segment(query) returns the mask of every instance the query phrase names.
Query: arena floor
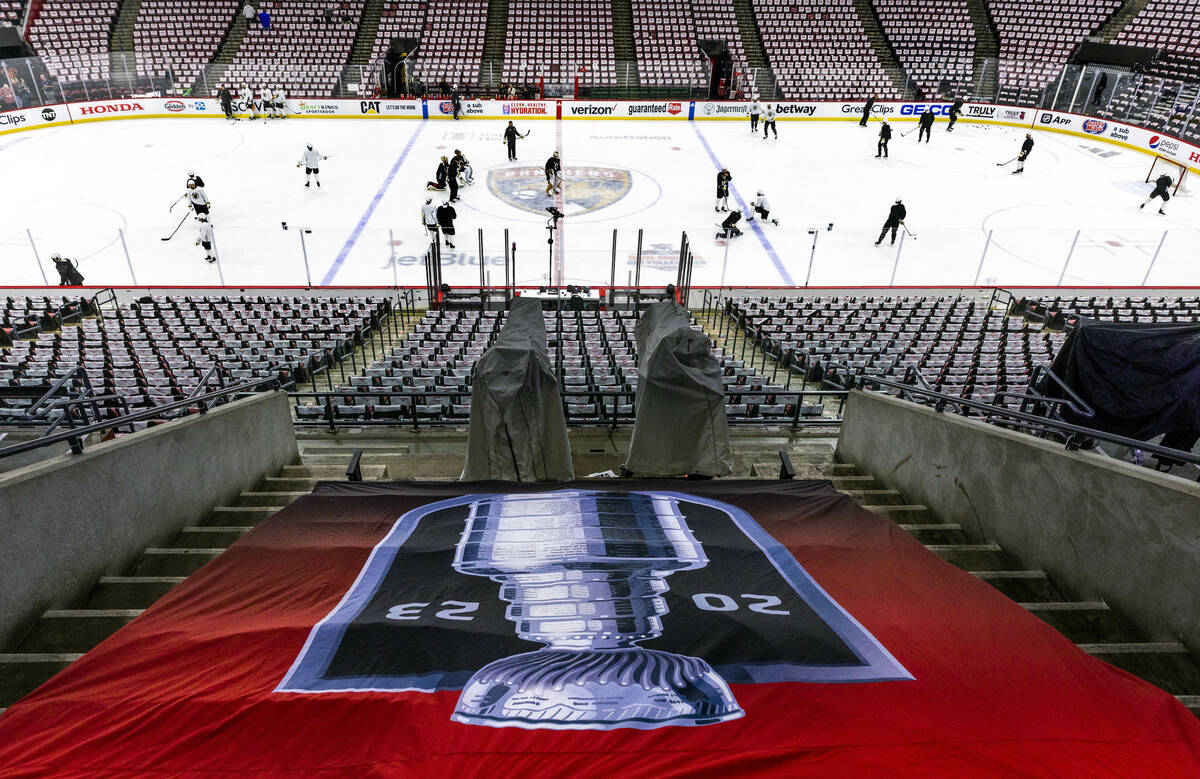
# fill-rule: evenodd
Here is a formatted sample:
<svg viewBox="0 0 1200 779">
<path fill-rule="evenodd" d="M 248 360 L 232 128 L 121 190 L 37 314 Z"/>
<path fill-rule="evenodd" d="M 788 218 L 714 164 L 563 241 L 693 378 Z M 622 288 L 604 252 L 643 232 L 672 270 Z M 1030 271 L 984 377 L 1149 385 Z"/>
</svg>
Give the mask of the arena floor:
<svg viewBox="0 0 1200 779">
<path fill-rule="evenodd" d="M 1056 285 L 1075 242 L 1063 285 L 1139 286 L 1166 230 L 1167 234 L 1148 281 L 1152 286 L 1199 285 L 1200 206 L 1194 197 L 1174 198 L 1160 217 L 1156 206 L 1138 211 L 1152 157 L 1085 138 L 1035 131 L 1036 147 L 1022 177 L 996 165 L 1015 156 L 1024 130 L 962 123 L 949 135 L 940 119 L 930 144 L 918 144 L 911 124 L 896 124 L 890 160 L 875 159 L 876 122 L 866 130 L 851 122 L 780 122 L 778 140 L 765 141 L 742 122 L 597 121 L 516 122 L 531 135 L 519 143 L 520 162 L 507 163 L 501 121 L 421 122 L 342 119 L 225 123 L 190 118 L 100 123 L 13 134 L 0 140 L 5 185 L 0 193 L 0 285 L 41 284 L 27 229 L 52 284 L 51 252 L 76 257 L 88 285 L 305 285 L 423 285 L 425 240 L 418 213 L 439 157 L 461 147 L 474 166 L 476 184 L 460 193 L 457 251 L 446 250 L 444 280 L 451 284 L 478 284 L 479 228 L 490 283 L 503 283 L 504 228 L 517 246 L 518 283 L 543 285 L 551 275 L 545 227 L 543 161 L 559 148 L 567 177 L 553 276 L 562 283 L 607 284 L 612 270 L 613 229 L 617 232 L 617 282 L 631 281 L 641 228 L 644 286 L 674 282 L 681 231 L 687 231 L 695 258 L 693 286 L 854 285 Z M 733 201 L 747 205 L 762 188 L 782 226 L 756 224 L 728 246 L 715 239 L 714 178 L 721 165 L 733 173 Z M 184 212 L 167 208 L 182 194 L 188 169 L 205 178 L 221 263 L 205 264 L 191 219 L 170 242 L 163 242 Z M 897 247 L 872 245 L 894 198 L 904 198 L 913 235 Z M 309 141 L 325 156 L 319 188 L 305 189 L 295 164 Z M 298 232 L 304 226 L 309 269 L 307 277 Z M 810 228 L 819 228 L 815 256 Z"/>
</svg>

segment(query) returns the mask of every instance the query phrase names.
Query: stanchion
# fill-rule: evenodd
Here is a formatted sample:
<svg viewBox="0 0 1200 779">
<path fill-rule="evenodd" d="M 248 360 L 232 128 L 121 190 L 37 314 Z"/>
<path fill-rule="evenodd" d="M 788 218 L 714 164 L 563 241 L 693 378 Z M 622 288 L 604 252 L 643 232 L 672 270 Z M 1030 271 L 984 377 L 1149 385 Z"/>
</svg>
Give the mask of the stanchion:
<svg viewBox="0 0 1200 779">
<path fill-rule="evenodd" d="M 123 231 L 123 228 L 118 228 L 118 231 L 122 247 L 130 272 L 133 285 L 137 286 L 137 282 L 128 250 Z"/>
<path fill-rule="evenodd" d="M 1077 244 L 1081 231 L 1077 230 L 1073 239 L 1069 252 L 1065 261 L 1056 286 L 1062 286 L 1067 270 Z"/>
<path fill-rule="evenodd" d="M 889 283 L 889 287 L 894 286 L 901 254 L 905 237 L 905 233 L 901 233 L 893 268 L 893 269 Z"/>
<path fill-rule="evenodd" d="M 1161 251 L 1167 235 L 1167 231 L 1164 230 L 1163 234 L 1148 267 L 1142 282 L 1142 286 L 1146 286 L 1150 274 Z"/>
<path fill-rule="evenodd" d="M 50 286 L 42 265 L 41 266 L 40 257 L 36 248 L 36 245 L 32 236 L 31 232 L 28 228 L 26 231 L 35 259 L 39 272 L 43 279 L 44 286 Z"/>
</svg>

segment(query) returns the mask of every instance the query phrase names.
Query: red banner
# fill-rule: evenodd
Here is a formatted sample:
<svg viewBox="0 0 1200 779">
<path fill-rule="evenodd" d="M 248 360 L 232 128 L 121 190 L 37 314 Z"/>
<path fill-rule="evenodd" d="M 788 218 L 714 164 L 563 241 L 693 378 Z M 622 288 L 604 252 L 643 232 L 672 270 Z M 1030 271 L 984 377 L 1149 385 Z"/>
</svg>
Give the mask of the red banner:
<svg viewBox="0 0 1200 779">
<path fill-rule="evenodd" d="M 448 776 L 920 774 L 1195 775 L 1200 773 L 1200 722 L 1163 691 L 1083 654 L 1061 635 L 986 584 L 938 559 L 892 523 L 867 512 L 823 482 L 672 482 L 604 480 L 547 487 L 490 483 L 397 485 L 328 484 L 264 523 L 122 630 L 0 717 L 0 776 L 165 773 Z"/>
</svg>

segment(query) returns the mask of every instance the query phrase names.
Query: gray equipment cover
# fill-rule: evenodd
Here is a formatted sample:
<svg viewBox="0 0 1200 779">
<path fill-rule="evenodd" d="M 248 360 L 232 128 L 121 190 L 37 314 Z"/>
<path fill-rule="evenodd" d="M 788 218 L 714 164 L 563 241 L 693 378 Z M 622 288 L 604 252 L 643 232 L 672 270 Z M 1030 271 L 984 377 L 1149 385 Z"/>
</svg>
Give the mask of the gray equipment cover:
<svg viewBox="0 0 1200 779">
<path fill-rule="evenodd" d="M 574 475 L 565 419 L 557 382 L 548 356 L 546 332 L 540 301 L 518 297 L 513 303 L 507 322 L 493 346 L 479 359 L 474 368 L 466 463 L 461 478 L 465 481 L 494 480 L 529 481 L 553 481 L 574 479 Z"/>
<path fill-rule="evenodd" d="M 732 461 L 725 405 L 724 387 L 719 360 L 712 352 L 710 340 L 706 334 L 691 328 L 689 311 L 674 301 L 663 301 L 648 309 L 642 316 L 635 329 L 639 352 L 636 420 L 625 469 L 639 476 L 676 476 L 685 475 L 724 476 L 730 474 Z"/>
</svg>

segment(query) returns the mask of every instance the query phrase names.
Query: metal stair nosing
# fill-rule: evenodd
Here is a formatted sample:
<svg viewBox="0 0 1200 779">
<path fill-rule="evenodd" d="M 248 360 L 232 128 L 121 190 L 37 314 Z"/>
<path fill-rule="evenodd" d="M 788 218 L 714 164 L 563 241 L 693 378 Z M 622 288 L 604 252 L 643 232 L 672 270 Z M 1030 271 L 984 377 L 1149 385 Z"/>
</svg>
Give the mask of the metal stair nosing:
<svg viewBox="0 0 1200 779">
<path fill-rule="evenodd" d="M 976 33 L 976 46 L 972 74 L 974 97 L 982 96 L 990 101 L 997 95 L 997 75 L 995 67 L 989 70 L 987 66 L 989 60 L 999 58 L 999 36 L 985 0 L 967 0 L 968 11 Z"/>
<path fill-rule="evenodd" d="M 758 25 L 757 18 L 750 0 L 734 0 L 733 5 L 739 33 L 747 61 L 747 66 L 755 69 L 755 86 L 759 95 L 775 94 L 776 82 Z"/>
<path fill-rule="evenodd" d="M 871 0 L 854 0 L 856 12 L 874 52 L 888 78 L 893 82 L 893 87 L 903 98 L 907 99 L 906 86 L 911 86 L 916 99 L 923 99 L 923 93 L 909 77 L 899 58 L 878 17 Z"/>
<path fill-rule="evenodd" d="M 509 0 L 490 0 L 488 6 L 483 53 L 482 51 L 480 83 L 496 88 L 502 79 L 506 45 L 509 14 Z"/>
<path fill-rule="evenodd" d="M 369 65 L 381 23 L 381 18 L 384 7 L 383 0 L 366 0 L 348 57 L 342 68 L 342 83 L 357 83 L 357 75 L 362 72 L 361 69 Z"/>
<path fill-rule="evenodd" d="M 136 79 L 137 75 L 136 57 L 131 63 L 125 55 L 131 55 L 134 50 L 133 32 L 141 5 L 143 0 L 124 0 L 119 5 L 109 32 L 109 44 L 110 78 L 116 78 L 118 73 L 123 74 L 127 78 Z M 119 61 L 123 67 L 117 67 Z"/>
<path fill-rule="evenodd" d="M 1145 9 L 1148 4 L 1149 0 L 1127 0 L 1095 31 L 1095 36 L 1107 42 L 1111 43 L 1120 32 L 1139 14 Z"/>
</svg>

